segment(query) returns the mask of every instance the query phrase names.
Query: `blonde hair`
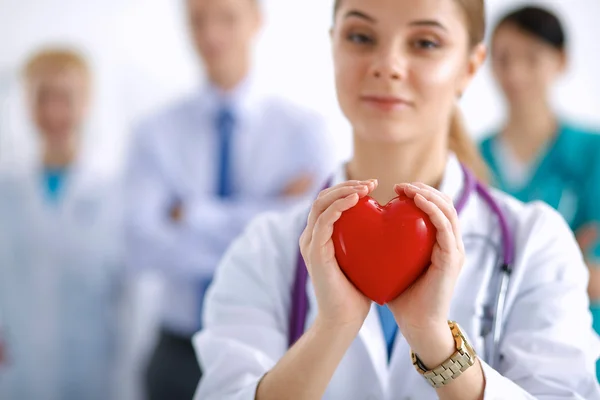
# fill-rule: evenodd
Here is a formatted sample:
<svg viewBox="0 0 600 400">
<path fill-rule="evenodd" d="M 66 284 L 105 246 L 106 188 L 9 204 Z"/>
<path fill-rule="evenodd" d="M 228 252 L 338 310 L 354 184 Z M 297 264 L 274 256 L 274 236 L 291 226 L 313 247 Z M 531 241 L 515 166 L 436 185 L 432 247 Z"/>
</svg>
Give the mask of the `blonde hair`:
<svg viewBox="0 0 600 400">
<path fill-rule="evenodd" d="M 487 165 L 482 157 L 478 148 L 469 135 L 464 123 L 462 113 L 457 105 L 451 117 L 449 139 L 449 147 L 451 151 L 455 153 L 459 160 L 474 173 L 478 180 L 484 183 L 489 183 L 489 170 Z"/>
<path fill-rule="evenodd" d="M 478 148 L 471 138 L 464 124 L 462 112 L 458 106 L 456 106 L 453 113 L 450 125 L 449 142 L 449 149 L 454 152 L 462 163 L 468 167 L 477 177 L 482 182 L 488 183 L 489 179 L 489 171 L 487 165 L 483 159 Z M 485 9 L 485 0 L 456 0 L 463 11 L 466 18 L 466 23 L 469 35 L 470 45 L 472 48 L 482 43 L 485 37 L 486 24 Z"/>
<path fill-rule="evenodd" d="M 81 73 L 88 82 L 91 78 L 91 70 L 87 61 L 81 54 L 75 51 L 63 48 L 50 48 L 38 52 L 32 55 L 26 63 L 23 69 L 23 75 L 26 81 L 30 81 L 42 75 L 49 74 L 55 74 L 75 70 Z"/>
</svg>

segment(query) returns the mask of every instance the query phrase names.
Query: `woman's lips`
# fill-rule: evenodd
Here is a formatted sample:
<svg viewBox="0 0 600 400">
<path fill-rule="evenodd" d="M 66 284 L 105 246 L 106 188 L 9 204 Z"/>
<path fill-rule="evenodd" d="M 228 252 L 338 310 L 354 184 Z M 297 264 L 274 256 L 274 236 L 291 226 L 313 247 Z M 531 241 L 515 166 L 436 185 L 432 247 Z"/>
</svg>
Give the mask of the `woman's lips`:
<svg viewBox="0 0 600 400">
<path fill-rule="evenodd" d="M 413 106 L 412 102 L 399 97 L 389 96 L 370 95 L 361 96 L 361 101 L 365 103 L 371 107 L 384 111 L 390 111 L 401 110 L 409 108 Z"/>
</svg>

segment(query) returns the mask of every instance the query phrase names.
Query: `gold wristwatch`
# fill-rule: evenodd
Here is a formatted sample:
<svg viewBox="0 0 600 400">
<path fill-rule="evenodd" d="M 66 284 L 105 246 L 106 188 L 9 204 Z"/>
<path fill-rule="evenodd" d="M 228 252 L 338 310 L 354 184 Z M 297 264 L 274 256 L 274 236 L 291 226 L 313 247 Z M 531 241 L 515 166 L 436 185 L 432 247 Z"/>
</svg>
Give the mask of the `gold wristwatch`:
<svg viewBox="0 0 600 400">
<path fill-rule="evenodd" d="M 421 361 L 415 353 L 411 351 L 411 356 L 413 364 L 418 372 L 435 388 L 439 388 L 448 384 L 459 376 L 474 364 L 477 356 L 474 350 L 468 342 L 465 336 L 456 322 L 452 321 L 448 321 L 449 326 L 455 340 L 456 352 L 446 361 L 436 368 L 429 370 Z"/>
</svg>

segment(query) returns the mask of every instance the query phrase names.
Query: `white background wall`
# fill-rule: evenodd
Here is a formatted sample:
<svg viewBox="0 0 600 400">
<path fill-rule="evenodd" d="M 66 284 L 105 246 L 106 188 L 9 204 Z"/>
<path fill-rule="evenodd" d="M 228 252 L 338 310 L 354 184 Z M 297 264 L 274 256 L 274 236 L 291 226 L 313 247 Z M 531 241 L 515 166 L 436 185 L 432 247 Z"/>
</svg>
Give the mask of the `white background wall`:
<svg viewBox="0 0 600 400">
<path fill-rule="evenodd" d="M 97 93 L 96 106 L 89 130 L 90 157 L 94 157 L 108 169 L 119 168 L 131 124 L 141 116 L 197 86 L 203 75 L 187 39 L 182 0 L 0 0 L 0 140 L 0 160 L 19 160 L 30 156 L 33 146 L 33 136 L 25 121 L 16 73 L 28 53 L 44 43 L 71 43 L 82 49 L 92 59 L 97 75 Z M 263 0 L 267 23 L 257 49 L 257 75 L 265 87 L 320 111 L 327 116 L 336 139 L 338 157 L 343 158 L 351 153 L 348 128 L 336 105 L 332 77 L 328 32 L 331 21 L 332 0 Z M 532 0 L 558 10 L 568 28 L 572 55 L 570 71 L 557 88 L 554 98 L 556 106 L 564 115 L 592 125 L 600 126 L 600 44 L 600 26 L 596 21 L 600 13 L 600 0 Z M 487 68 L 479 76 L 464 98 L 464 108 L 471 131 L 477 136 L 497 125 L 503 115 L 503 106 Z M 494 21 L 500 12 L 524 2 L 520 0 L 488 0 L 488 13 Z"/>
</svg>

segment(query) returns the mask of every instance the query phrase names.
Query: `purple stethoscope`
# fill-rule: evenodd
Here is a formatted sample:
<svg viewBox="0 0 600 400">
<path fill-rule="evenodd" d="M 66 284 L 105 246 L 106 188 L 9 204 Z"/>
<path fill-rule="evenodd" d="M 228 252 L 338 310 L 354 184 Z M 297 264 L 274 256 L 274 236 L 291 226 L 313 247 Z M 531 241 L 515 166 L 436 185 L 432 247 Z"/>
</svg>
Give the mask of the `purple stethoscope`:
<svg viewBox="0 0 600 400">
<path fill-rule="evenodd" d="M 507 221 L 501 209 L 485 185 L 478 181 L 469 169 L 461 165 L 465 181 L 465 187 L 455 207 L 458 213 L 463 210 L 470 197 L 474 192 L 481 196 L 498 219 L 501 231 L 502 241 L 503 260 L 500 270 L 495 302 L 486 308 L 485 312 L 488 323 L 482 330 L 482 334 L 486 339 L 485 349 L 486 353 L 485 360 L 493 367 L 498 365 L 498 348 L 502 330 L 502 323 L 504 312 L 504 307 L 514 259 L 514 239 L 509 229 Z M 308 272 L 302 255 L 298 253 L 295 277 L 293 287 L 291 311 L 289 325 L 288 343 L 290 347 L 302 336 L 305 330 L 306 317 L 308 312 L 308 297 L 306 291 L 306 286 L 308 278 Z"/>
</svg>

